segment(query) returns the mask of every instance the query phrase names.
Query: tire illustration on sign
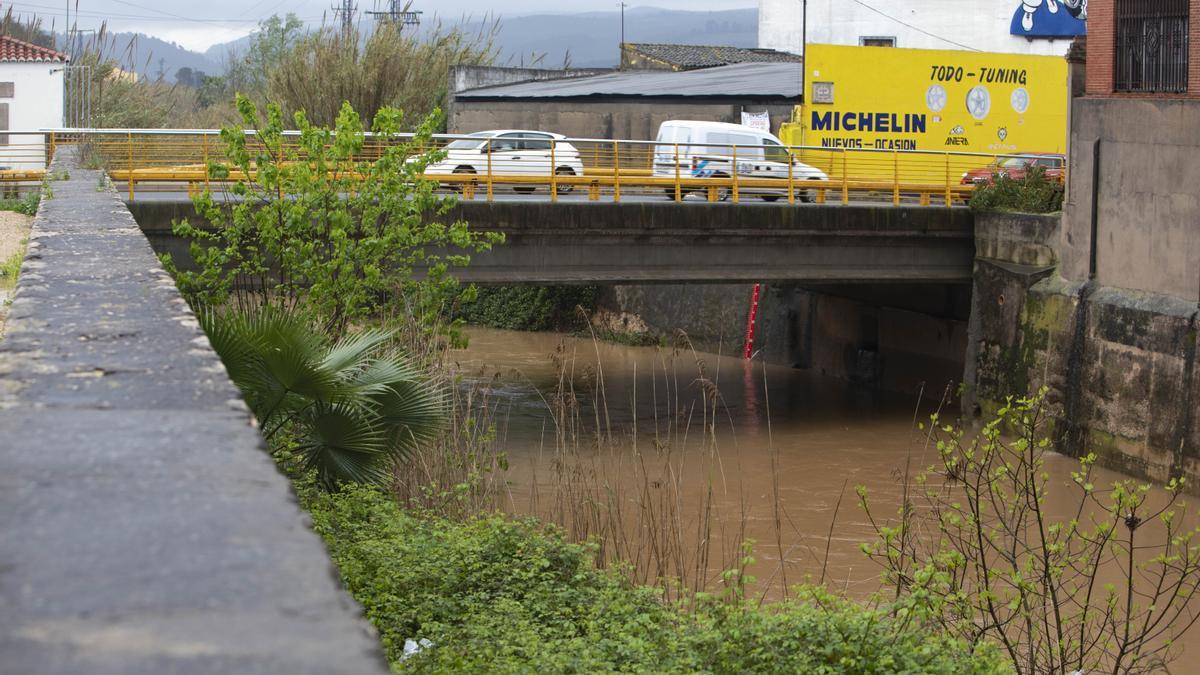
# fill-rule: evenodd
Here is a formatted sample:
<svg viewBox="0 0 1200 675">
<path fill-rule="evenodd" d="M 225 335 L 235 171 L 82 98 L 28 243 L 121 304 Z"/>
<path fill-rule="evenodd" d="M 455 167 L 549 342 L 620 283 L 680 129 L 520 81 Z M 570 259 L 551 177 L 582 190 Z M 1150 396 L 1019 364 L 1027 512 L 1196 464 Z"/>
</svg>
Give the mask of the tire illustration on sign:
<svg viewBox="0 0 1200 675">
<path fill-rule="evenodd" d="M 985 119 L 990 111 L 990 95 L 986 87 L 982 86 L 974 86 L 968 93 L 966 99 L 966 106 L 968 111 L 975 119 L 980 120 Z"/>
<path fill-rule="evenodd" d="M 933 84 L 928 89 L 926 95 L 926 102 L 929 109 L 935 113 L 940 112 L 944 107 L 947 101 L 948 97 L 947 93 L 944 87 L 938 84 Z"/>
<path fill-rule="evenodd" d="M 1030 98 L 1027 90 L 1022 87 L 1017 87 L 1012 93 L 1010 97 L 1010 102 L 1014 111 L 1020 114 L 1024 114 L 1028 109 Z"/>
</svg>

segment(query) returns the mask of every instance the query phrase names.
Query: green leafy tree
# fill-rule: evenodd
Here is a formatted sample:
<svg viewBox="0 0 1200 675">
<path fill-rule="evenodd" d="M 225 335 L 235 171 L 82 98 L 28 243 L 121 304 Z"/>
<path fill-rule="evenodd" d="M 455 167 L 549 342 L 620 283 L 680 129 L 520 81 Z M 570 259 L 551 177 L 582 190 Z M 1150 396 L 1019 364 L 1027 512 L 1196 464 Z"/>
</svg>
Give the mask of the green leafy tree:
<svg viewBox="0 0 1200 675">
<path fill-rule="evenodd" d="M 896 596 L 922 599 L 935 604 L 942 627 L 974 644 L 1001 644 L 1019 673 L 1160 673 L 1172 658 L 1174 642 L 1198 617 L 1189 605 L 1200 587 L 1200 546 L 1181 499 L 1183 481 L 1173 479 L 1161 490 L 1128 479 L 1098 486 L 1094 453 L 1082 458 L 1069 486 L 1053 484 L 1044 463 L 1051 446 L 1046 428 L 1050 420 L 1043 390 L 1032 397 L 1009 401 L 976 436 L 932 419 L 939 461 L 903 485 L 905 498 L 897 518 L 884 520 L 872 511 L 865 489 L 859 488 L 860 501 L 879 537 L 863 550 L 881 565 Z M 1069 504 L 1073 517 L 1063 520 L 1050 517 L 1046 500 Z"/>
<path fill-rule="evenodd" d="M 290 13 L 283 17 L 275 15 L 258 23 L 258 31 L 252 34 L 248 48 L 241 54 L 230 52 L 226 60 L 227 65 L 223 83 L 227 88 L 226 95 L 232 97 L 236 91 L 260 97 L 266 97 L 268 75 L 304 35 L 304 24 L 295 14 Z"/>
<path fill-rule="evenodd" d="M 368 137 L 355 110 L 344 103 L 334 129 L 312 125 L 302 111 L 293 117 L 299 134 L 285 135 L 281 108 L 268 105 L 266 118 L 261 120 L 251 100 L 239 95 L 237 105 L 247 129 L 228 128 L 221 131 L 228 162 L 210 164 L 209 173 L 213 180 L 234 182 L 221 200 L 206 190 L 193 201 L 205 225 L 177 221 L 174 233 L 194 240 L 190 254 L 199 267 L 194 271 L 177 270 L 169 258 L 164 259 L 184 293 L 201 306 L 220 306 L 230 301 L 242 309 L 260 304 L 299 308 L 333 339 L 341 338 L 355 322 L 400 318 L 405 325 L 429 328 L 439 325 L 443 311 L 461 289 L 448 270 L 469 263 L 470 253 L 490 248 L 502 235 L 472 231 L 464 221 L 443 222 L 441 218 L 454 201 L 434 194 L 436 183 L 421 178 L 430 156 L 421 154 L 440 118 L 426 117 L 413 137 L 400 137 L 401 111 L 383 107 L 375 116 L 372 136 Z"/>
<path fill-rule="evenodd" d="M 209 310 L 199 313 L 201 324 L 272 446 L 297 455 L 302 469 L 315 471 L 322 486 L 331 487 L 343 482 L 383 484 L 391 477 L 391 468 L 423 443 L 432 442 L 444 423 L 446 407 L 441 393 L 416 366 L 389 349 L 390 331 L 366 330 L 333 343 L 298 314 L 272 306 L 246 310 Z"/>
</svg>

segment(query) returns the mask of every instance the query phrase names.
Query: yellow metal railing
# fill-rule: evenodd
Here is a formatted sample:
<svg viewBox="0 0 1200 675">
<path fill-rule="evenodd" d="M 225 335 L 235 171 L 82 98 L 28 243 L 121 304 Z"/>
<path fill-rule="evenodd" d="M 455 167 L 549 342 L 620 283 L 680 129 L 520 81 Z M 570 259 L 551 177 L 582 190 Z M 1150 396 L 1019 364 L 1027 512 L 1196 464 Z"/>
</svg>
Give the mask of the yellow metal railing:
<svg viewBox="0 0 1200 675">
<path fill-rule="evenodd" d="M 676 201 L 809 201 L 818 203 L 889 202 L 893 204 L 946 205 L 965 202 L 975 185 L 975 176 L 966 174 L 1017 155 L 804 147 L 666 144 L 644 141 L 561 138 L 529 132 L 521 136 L 437 136 L 428 147 L 411 147 L 412 154 L 438 149 L 446 156 L 428 167 L 424 177 L 438 182 L 441 190 L 457 192 L 462 199 L 499 199 L 536 192 L 553 201 L 562 198 L 617 201 L 649 196 Z M 88 130 L 47 133 L 41 156 L 48 158 L 58 144 L 85 144 L 92 156 L 101 159 L 112 180 L 122 185 L 131 200 L 140 192 L 219 190 L 244 177 L 235 173 L 222 182 L 209 177 L 207 163 L 224 159 L 224 143 L 213 130 Z M 368 162 L 380 156 L 387 143 L 409 143 L 409 136 L 388 141 L 370 136 L 357 160 Z M 248 133 L 248 144 L 253 152 L 257 140 Z M 989 171 L 977 172 L 986 182 Z"/>
</svg>

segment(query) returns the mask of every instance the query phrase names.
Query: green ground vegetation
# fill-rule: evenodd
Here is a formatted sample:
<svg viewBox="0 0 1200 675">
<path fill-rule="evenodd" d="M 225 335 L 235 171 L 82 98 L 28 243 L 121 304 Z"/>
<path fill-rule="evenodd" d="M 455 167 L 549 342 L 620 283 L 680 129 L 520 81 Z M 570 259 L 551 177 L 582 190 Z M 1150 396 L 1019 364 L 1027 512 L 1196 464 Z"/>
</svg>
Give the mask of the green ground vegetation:
<svg viewBox="0 0 1200 675">
<path fill-rule="evenodd" d="M 910 598 L 896 605 L 868 607 L 841 600 L 817 589 L 804 589 L 795 600 L 760 607 L 739 597 L 736 584 L 725 593 L 700 597 L 689 607 L 663 602 L 656 590 L 633 585 L 619 571 L 595 569 L 589 546 L 567 543 L 559 532 L 530 520 L 483 514 L 460 522 L 405 511 L 376 488 L 348 486 L 337 492 L 320 491 L 312 481 L 299 480 L 300 500 L 310 512 L 351 593 L 360 601 L 379 632 L 393 667 L 402 672 L 612 672 L 1001 673 L 1010 671 L 1001 654 L 989 645 L 971 646 L 930 628 L 925 607 Z M 409 640 L 429 646 L 407 657 L 403 648 Z"/>
<path fill-rule="evenodd" d="M 550 330 L 568 332 L 582 331 L 587 329 L 589 317 L 596 307 L 598 288 L 592 285 L 570 286 L 486 286 L 478 288 L 475 297 L 461 304 L 457 315 L 470 324 L 514 330 L 541 331 Z"/>
<path fill-rule="evenodd" d="M 41 197 L 39 191 L 32 191 L 22 197 L 12 198 L 0 199 L 0 210 L 16 212 L 25 215 L 32 216 L 36 214 Z"/>
</svg>

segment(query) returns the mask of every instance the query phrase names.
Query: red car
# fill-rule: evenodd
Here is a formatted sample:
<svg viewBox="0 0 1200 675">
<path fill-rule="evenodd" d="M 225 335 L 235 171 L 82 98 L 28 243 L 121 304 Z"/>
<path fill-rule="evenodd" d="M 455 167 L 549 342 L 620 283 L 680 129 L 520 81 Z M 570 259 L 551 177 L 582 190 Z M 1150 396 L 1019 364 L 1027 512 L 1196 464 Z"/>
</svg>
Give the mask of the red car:
<svg viewBox="0 0 1200 675">
<path fill-rule="evenodd" d="M 1065 156 L 1060 154 L 1040 153 L 1030 153 L 1026 155 L 1002 157 L 985 167 L 970 170 L 962 175 L 961 185 L 990 183 L 996 175 L 1008 177 L 1015 180 L 1020 180 L 1024 178 L 1028 167 L 1035 165 L 1045 167 L 1045 178 L 1061 182 L 1064 178 Z"/>
</svg>

